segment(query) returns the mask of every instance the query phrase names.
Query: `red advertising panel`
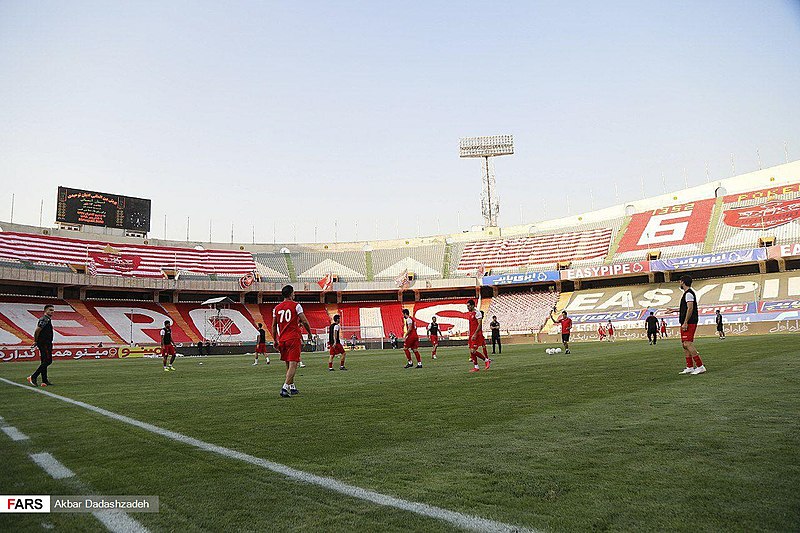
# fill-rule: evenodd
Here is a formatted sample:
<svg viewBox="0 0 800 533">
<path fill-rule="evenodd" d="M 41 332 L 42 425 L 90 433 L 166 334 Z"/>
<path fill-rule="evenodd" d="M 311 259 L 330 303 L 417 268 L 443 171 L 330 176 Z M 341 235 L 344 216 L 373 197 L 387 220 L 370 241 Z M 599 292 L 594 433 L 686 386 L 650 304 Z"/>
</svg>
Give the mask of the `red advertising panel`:
<svg viewBox="0 0 800 533">
<path fill-rule="evenodd" d="M 778 259 L 788 257 L 795 257 L 800 256 L 800 243 L 783 244 L 767 248 L 768 256 L 771 259 Z"/>
<path fill-rule="evenodd" d="M 705 241 L 714 203 L 714 199 L 709 199 L 661 208 L 646 212 L 634 214 L 620 242 L 617 252 L 629 252 L 633 251 L 655 249 L 679 245 L 698 244 Z"/>
<path fill-rule="evenodd" d="M 612 277 L 643 274 L 650 272 L 650 265 L 649 261 L 639 261 L 628 263 L 620 263 L 590 267 L 567 269 L 560 271 L 561 280 L 569 280 L 587 278 L 591 278 Z"/>
</svg>

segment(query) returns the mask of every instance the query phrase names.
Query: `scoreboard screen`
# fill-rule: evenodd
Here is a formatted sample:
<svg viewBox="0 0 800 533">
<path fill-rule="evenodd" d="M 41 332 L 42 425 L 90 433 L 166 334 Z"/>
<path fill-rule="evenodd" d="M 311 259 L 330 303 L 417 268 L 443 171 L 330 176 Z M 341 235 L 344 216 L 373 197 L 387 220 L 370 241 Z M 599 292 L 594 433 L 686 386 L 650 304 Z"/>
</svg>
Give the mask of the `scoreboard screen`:
<svg viewBox="0 0 800 533">
<path fill-rule="evenodd" d="M 58 189 L 56 216 L 58 222 L 125 229 L 142 232 L 150 232 L 151 200 L 83 190 L 60 187 Z"/>
</svg>

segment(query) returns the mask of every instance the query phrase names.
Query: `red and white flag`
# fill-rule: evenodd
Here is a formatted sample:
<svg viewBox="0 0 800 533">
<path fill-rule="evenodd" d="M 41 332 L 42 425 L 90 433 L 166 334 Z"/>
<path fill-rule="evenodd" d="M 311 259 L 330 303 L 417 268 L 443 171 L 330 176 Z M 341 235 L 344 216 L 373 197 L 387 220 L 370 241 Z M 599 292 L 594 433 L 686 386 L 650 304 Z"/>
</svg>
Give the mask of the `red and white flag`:
<svg viewBox="0 0 800 533">
<path fill-rule="evenodd" d="M 408 277 L 409 273 L 407 268 L 395 279 L 396 284 L 398 288 L 403 289 L 408 288 L 410 284 Z"/>
<path fill-rule="evenodd" d="M 321 279 L 316 283 L 319 285 L 323 292 L 325 292 L 332 289 L 333 283 L 333 273 L 328 273 Z"/>
<path fill-rule="evenodd" d="M 249 272 L 242 276 L 239 280 L 240 287 L 243 289 L 247 289 L 256 281 L 256 277 L 254 272 Z"/>
</svg>

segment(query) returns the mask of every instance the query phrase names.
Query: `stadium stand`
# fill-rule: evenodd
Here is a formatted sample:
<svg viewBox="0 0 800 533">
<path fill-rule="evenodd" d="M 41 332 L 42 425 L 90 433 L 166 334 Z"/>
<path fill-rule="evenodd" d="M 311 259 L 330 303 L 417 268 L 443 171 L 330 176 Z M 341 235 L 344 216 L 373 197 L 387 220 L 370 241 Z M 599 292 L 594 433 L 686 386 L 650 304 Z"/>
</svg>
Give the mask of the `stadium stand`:
<svg viewBox="0 0 800 533">
<path fill-rule="evenodd" d="M 521 237 L 469 242 L 455 246 L 451 250 L 451 264 L 453 271 L 460 275 L 471 275 L 482 267 L 495 273 L 535 270 L 553 270 L 559 261 L 581 262 L 585 264 L 600 264 L 606 258 L 612 239 L 621 226 L 623 217 L 582 226 L 568 232 L 560 231 L 544 232 L 525 237 Z"/>
<path fill-rule="evenodd" d="M 256 267 L 256 271 L 260 276 L 263 281 L 276 282 L 278 283 L 288 281 L 290 277 L 290 275 L 284 254 L 276 252 L 274 253 L 257 253 L 253 255 Z"/>
<path fill-rule="evenodd" d="M 299 281 L 317 281 L 330 273 L 338 276 L 339 280 L 344 282 L 365 280 L 367 268 L 364 251 L 343 251 L 339 252 L 317 251 L 302 251 L 289 253 Z"/>
<path fill-rule="evenodd" d="M 197 250 L 193 248 L 162 247 L 105 242 L 13 232 L 0 232 L 0 259 L 36 263 L 46 263 L 68 268 L 85 270 L 90 274 L 138 277 L 164 277 L 166 272 L 190 271 L 195 273 L 241 275 L 257 270 L 252 255 L 247 252 L 227 250 Z"/>
<path fill-rule="evenodd" d="M 357 329 L 357 338 L 366 338 L 387 337 L 390 332 L 394 332 L 398 336 L 402 335 L 402 305 L 398 302 L 349 302 L 338 304 L 338 311 L 342 318 L 342 325 L 349 330 Z"/>
<path fill-rule="evenodd" d="M 484 321 L 485 329 L 488 329 L 488 323 L 493 315 L 497 316 L 503 332 L 518 333 L 535 333 L 539 331 L 547 320 L 550 311 L 558 301 L 559 293 L 554 291 L 535 291 L 525 290 L 525 291 L 502 293 L 492 297 L 487 314 L 487 320 Z"/>
<path fill-rule="evenodd" d="M 760 237 L 775 237 L 775 244 L 785 244 L 800 241 L 800 184 L 793 184 L 777 188 L 756 190 L 744 193 L 724 196 L 722 206 L 722 214 L 717 223 L 713 251 L 725 251 L 758 247 Z"/>
<path fill-rule="evenodd" d="M 374 278 L 380 280 L 395 279 L 406 270 L 414 273 L 417 279 L 440 279 L 444 275 L 441 271 L 445 247 L 445 243 L 422 246 L 410 246 L 387 249 L 373 249 L 372 255 Z"/>
</svg>

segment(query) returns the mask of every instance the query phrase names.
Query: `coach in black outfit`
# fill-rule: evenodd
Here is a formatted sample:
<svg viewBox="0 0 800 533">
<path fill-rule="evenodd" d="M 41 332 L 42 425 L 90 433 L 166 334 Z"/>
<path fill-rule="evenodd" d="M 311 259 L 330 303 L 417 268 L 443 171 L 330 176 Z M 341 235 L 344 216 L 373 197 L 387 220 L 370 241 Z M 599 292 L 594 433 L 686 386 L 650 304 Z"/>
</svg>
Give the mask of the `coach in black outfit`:
<svg viewBox="0 0 800 533">
<path fill-rule="evenodd" d="M 496 316 L 492 316 L 492 320 L 490 323 L 491 335 L 492 349 L 492 353 L 495 354 L 495 345 L 497 343 L 498 351 L 501 355 L 502 349 L 500 333 L 500 325 L 498 321 Z"/>
<path fill-rule="evenodd" d="M 649 344 L 654 345 L 656 344 L 658 336 L 658 319 L 655 317 L 653 312 L 650 312 L 650 314 L 645 321 L 647 333 Z"/>
<path fill-rule="evenodd" d="M 44 314 L 38 323 L 34 333 L 34 344 L 38 349 L 40 353 L 40 364 L 36 371 L 28 379 L 29 384 L 36 386 L 38 377 L 41 375 L 42 379 L 42 386 L 48 386 L 52 384 L 48 381 L 47 368 L 52 362 L 53 336 L 53 330 L 51 318 L 54 313 L 54 306 L 47 304 L 44 309 Z"/>
</svg>

